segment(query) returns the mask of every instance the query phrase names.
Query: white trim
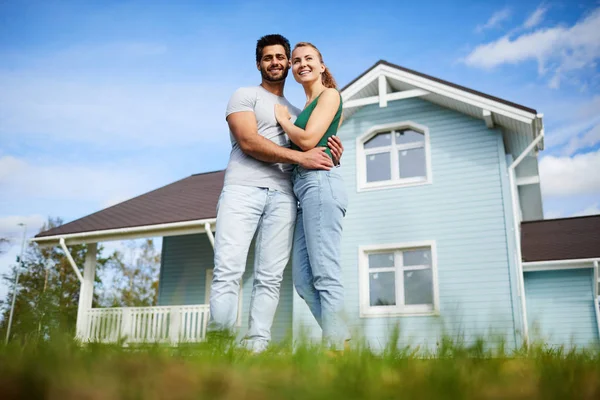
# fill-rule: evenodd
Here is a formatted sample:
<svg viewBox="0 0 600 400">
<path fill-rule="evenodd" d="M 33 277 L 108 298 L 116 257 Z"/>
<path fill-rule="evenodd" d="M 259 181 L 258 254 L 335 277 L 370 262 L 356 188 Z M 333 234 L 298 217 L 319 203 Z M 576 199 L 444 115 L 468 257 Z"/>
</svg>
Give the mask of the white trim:
<svg viewBox="0 0 600 400">
<path fill-rule="evenodd" d="M 411 121 L 399 121 L 399 122 L 377 125 L 372 127 L 360 136 L 356 138 L 356 146 L 357 190 L 358 192 L 388 188 L 395 188 L 431 184 L 432 182 L 431 150 L 429 129 L 425 126 Z M 375 149 L 364 149 L 364 143 L 372 137 L 381 132 L 402 130 L 405 129 L 412 129 L 421 133 L 424 135 L 424 143 L 417 145 L 403 145 L 397 146 L 393 145 Z M 398 169 L 397 150 L 416 148 L 423 148 L 425 149 L 426 177 L 416 177 L 400 179 L 398 175 Z M 387 181 L 367 182 L 366 179 L 367 172 L 365 158 L 367 154 L 382 152 L 389 148 L 390 153 L 391 173 L 391 179 Z M 395 140 L 392 134 L 392 141 Z"/>
<path fill-rule="evenodd" d="M 594 274 L 594 289 L 593 294 L 594 292 L 594 298 L 597 299 L 599 295 L 599 283 L 600 283 L 598 259 L 593 262 Z"/>
<path fill-rule="evenodd" d="M 205 278 L 205 304 L 210 306 L 210 294 L 214 268 L 207 268 Z M 242 326 L 242 317 L 243 295 L 243 280 L 239 284 L 238 303 L 238 313 L 236 323 L 237 328 Z"/>
<path fill-rule="evenodd" d="M 532 141 L 527 147 L 508 168 L 509 182 L 509 188 L 511 196 L 513 215 L 513 222 L 515 238 L 516 256 L 516 262 L 518 290 L 520 299 L 523 330 L 523 336 L 526 343 L 529 343 L 529 331 L 527 313 L 526 298 L 524 284 L 524 277 L 521 242 L 521 217 L 522 213 L 518 196 L 518 188 L 516 181 L 515 169 L 524 158 L 544 137 L 544 129 L 542 128 L 539 133 L 539 136 Z"/>
<path fill-rule="evenodd" d="M 214 250 L 214 240 L 215 242 L 214 236 L 212 232 L 212 228 L 210 224 L 211 223 L 206 222 L 204 225 L 204 229 L 208 237 L 210 243 Z"/>
<path fill-rule="evenodd" d="M 70 252 L 66 246 L 64 238 L 60 238 L 59 243 L 69 262 L 69 263 L 74 271 L 81 285 L 82 284 L 83 286 L 84 280 L 84 279 L 72 257 L 71 253 Z"/>
<path fill-rule="evenodd" d="M 594 306 L 596 318 L 597 325 L 599 337 L 600 335 L 600 303 L 598 297 L 594 298 Z"/>
<path fill-rule="evenodd" d="M 521 122 L 531 124 L 537 115 L 527 111 L 472 93 L 423 77 L 399 70 L 393 67 L 385 65 L 379 65 L 380 71 L 390 78 L 396 79 L 425 90 L 445 96 L 470 105 L 489 110 L 491 112 L 503 115 Z"/>
<path fill-rule="evenodd" d="M 489 111 L 493 123 L 493 114 L 501 115 L 527 125 L 527 132 L 531 132 L 535 139 L 543 129 L 543 114 L 539 113 L 535 114 L 517 107 L 482 96 L 441 82 L 399 69 L 393 66 L 383 64 L 379 64 L 341 92 L 344 103 L 344 108 L 356 107 L 364 104 L 358 103 L 362 98 L 349 100 L 381 75 L 407 84 L 416 89 L 424 90 L 430 94 L 436 94 L 480 109 Z M 374 96 L 367 104 L 374 104 L 379 102 L 379 96 Z M 543 142 L 539 143 L 538 149 L 543 149 Z M 483 112 L 480 117 L 484 119 Z M 388 96 L 387 101 L 391 101 Z"/>
<path fill-rule="evenodd" d="M 382 73 L 376 68 L 371 71 L 363 76 L 355 82 L 352 85 L 341 92 L 343 102 L 346 103 L 351 97 L 355 95 L 361 90 L 373 82 Z M 379 96 L 374 96 L 377 98 Z"/>
<path fill-rule="evenodd" d="M 85 257 L 84 266 L 83 281 L 80 286 L 78 309 L 76 323 L 76 337 L 83 339 L 85 336 L 85 328 L 88 324 L 88 310 L 92 309 L 94 284 L 96 271 L 97 255 L 97 243 L 90 243 Z"/>
<path fill-rule="evenodd" d="M 492 113 L 488 110 L 484 109 L 482 113 L 484 121 L 485 121 L 487 128 L 491 128 L 490 129 L 494 127 L 494 123 Z"/>
<path fill-rule="evenodd" d="M 366 105 L 375 104 L 380 103 L 380 96 L 371 96 L 369 97 L 368 97 L 356 99 L 345 101 L 343 103 L 343 109 L 347 109 L 351 108 L 360 107 Z"/>
<path fill-rule="evenodd" d="M 529 336 L 526 305 L 522 259 L 521 238 L 521 231 L 520 227 L 521 219 L 521 213 L 518 195 L 518 188 L 515 182 L 515 173 L 514 169 L 509 167 L 508 171 L 509 179 L 509 188 L 511 197 L 513 216 L 513 221 L 515 240 L 515 262 L 517 278 L 518 296 L 520 300 L 522 321 L 522 326 L 523 336 L 525 343 L 529 343 Z"/>
<path fill-rule="evenodd" d="M 542 129 L 539 136 L 534 139 L 528 146 L 513 162 L 509 167 L 509 169 L 513 169 L 520 164 L 520 163 L 534 148 L 543 138 L 544 136 L 544 130 Z"/>
<path fill-rule="evenodd" d="M 432 240 L 430 241 L 424 241 L 384 244 L 359 246 L 358 251 L 359 296 L 360 312 L 360 318 L 379 317 L 424 316 L 439 315 L 439 288 L 437 258 L 436 242 Z M 398 270 L 404 271 L 406 269 L 402 265 L 402 260 L 399 260 L 399 252 L 406 250 L 414 249 L 415 248 L 429 248 L 431 252 L 431 264 L 433 288 L 433 305 L 404 305 L 404 296 L 403 273 L 398 273 Z M 370 306 L 369 302 L 370 298 L 369 287 L 369 273 L 374 272 L 392 272 L 396 272 L 396 294 L 397 302 L 396 306 Z M 389 268 L 374 269 L 369 269 L 368 262 L 368 253 L 379 252 L 385 252 L 393 250 L 395 259 L 393 268 Z M 426 269 L 421 266 L 412 266 L 406 270 Z"/>
<path fill-rule="evenodd" d="M 209 224 L 213 227 L 216 223 L 216 218 L 196 220 L 171 223 L 150 225 L 94 231 L 50 236 L 29 239 L 31 242 L 35 242 L 42 246 L 50 246 L 58 244 L 61 238 L 65 240 L 66 244 L 72 245 L 76 244 L 93 243 L 104 241 L 120 240 L 141 238 L 159 236 L 163 237 L 168 236 L 192 234 L 205 232 L 205 224 Z"/>
<path fill-rule="evenodd" d="M 598 260 L 593 261 L 594 269 L 594 288 L 593 286 L 594 306 L 596 319 L 599 338 L 600 336 L 600 300 L 598 296 L 599 295 L 598 290 L 598 285 L 600 284 Z"/>
<path fill-rule="evenodd" d="M 390 93 L 386 96 L 388 101 L 392 101 L 406 99 L 414 97 L 419 97 L 424 96 L 430 94 L 428 91 L 420 89 L 413 89 L 409 90 L 405 90 L 403 91 Z"/>
<path fill-rule="evenodd" d="M 594 268 L 594 262 L 600 261 L 600 258 L 589 258 L 587 259 L 580 259 L 558 260 L 541 261 L 529 262 L 523 262 L 522 264 L 524 273 L 525 272 L 543 271 L 558 270 L 578 269 L 585 268 Z"/>
<path fill-rule="evenodd" d="M 388 93 L 384 96 L 372 96 L 344 101 L 343 105 L 343 109 L 354 108 L 372 104 L 380 104 L 380 107 L 387 107 L 387 102 L 401 100 L 415 97 L 419 97 L 424 96 L 430 94 L 430 92 L 420 89 L 412 89 L 396 92 Z M 385 104 L 382 106 L 382 98 Z M 384 75 L 379 75 L 382 77 Z"/>
<path fill-rule="evenodd" d="M 533 176 L 519 177 L 516 178 L 516 185 L 519 186 L 538 184 L 540 183 L 540 177 L 536 175 Z"/>
</svg>

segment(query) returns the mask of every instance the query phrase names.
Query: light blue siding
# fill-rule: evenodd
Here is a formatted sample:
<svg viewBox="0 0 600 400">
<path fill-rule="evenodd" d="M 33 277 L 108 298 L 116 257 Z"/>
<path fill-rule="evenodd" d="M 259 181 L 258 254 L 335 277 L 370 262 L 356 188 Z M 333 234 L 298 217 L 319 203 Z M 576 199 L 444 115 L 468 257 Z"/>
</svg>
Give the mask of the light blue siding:
<svg viewBox="0 0 600 400">
<path fill-rule="evenodd" d="M 592 268 L 567 270 L 530 272 L 525 273 L 525 288 L 527 303 L 528 320 L 530 327 L 530 335 L 532 340 L 542 340 L 551 345 L 563 345 L 585 346 L 598 343 L 598 330 L 593 300 L 593 272 Z"/>
<path fill-rule="evenodd" d="M 376 347 L 384 344 L 392 327 L 400 325 L 404 339 L 434 345 L 442 332 L 451 335 L 464 335 L 467 339 L 492 332 L 504 335 L 509 344 L 514 345 L 514 322 L 508 248 L 506 212 L 503 203 L 504 197 L 500 164 L 504 163 L 500 130 L 488 130 L 484 122 L 438 106 L 421 99 L 412 99 L 389 102 L 385 109 L 377 105 L 365 106 L 344 123 L 339 132 L 345 148 L 341 169 L 349 194 L 349 206 L 344 225 L 342 257 L 348 317 L 352 328 Z M 429 316 L 390 318 L 359 318 L 358 246 L 422 241 L 435 240 L 437 249 L 440 307 L 440 317 Z M 427 127 L 430 133 L 432 172 L 432 184 L 402 188 L 392 188 L 358 193 L 356 185 L 356 158 L 355 139 L 373 126 L 406 121 L 411 121 Z M 304 325 L 315 326 L 307 309 L 296 304 L 295 330 Z"/>
<path fill-rule="evenodd" d="M 167 237 L 163 238 L 162 261 L 159 282 L 159 305 L 205 304 L 206 284 L 206 269 L 213 269 L 213 261 L 214 255 L 212 247 L 206 235 L 202 234 Z M 274 341 L 282 340 L 291 333 L 292 321 L 292 289 L 291 266 L 287 266 L 285 271 L 281 289 L 280 300 L 273 324 L 272 335 Z M 248 316 L 253 283 L 253 253 L 254 243 L 252 243 L 249 253 L 247 267 L 243 276 L 242 291 L 242 308 L 240 336 L 244 335 L 247 329 Z"/>
<path fill-rule="evenodd" d="M 158 305 L 182 305 L 205 304 L 206 270 L 213 268 L 213 249 L 206 235 L 202 234 L 164 237 L 163 241 L 159 282 L 159 288 Z"/>
</svg>

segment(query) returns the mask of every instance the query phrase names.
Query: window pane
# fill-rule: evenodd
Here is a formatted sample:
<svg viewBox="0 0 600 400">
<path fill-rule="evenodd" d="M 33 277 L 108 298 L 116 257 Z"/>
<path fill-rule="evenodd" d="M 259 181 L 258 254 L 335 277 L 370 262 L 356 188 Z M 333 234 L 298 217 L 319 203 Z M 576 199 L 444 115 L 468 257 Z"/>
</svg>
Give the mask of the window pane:
<svg viewBox="0 0 600 400">
<path fill-rule="evenodd" d="M 379 147 L 390 146 L 391 144 L 391 132 L 383 132 L 385 133 L 380 133 L 375 136 L 364 143 L 364 148 L 367 149 Z"/>
<path fill-rule="evenodd" d="M 405 302 L 406 305 L 414 305 L 433 304 L 433 294 L 432 271 L 431 269 L 424 269 L 426 270 L 404 271 L 404 280 Z"/>
<path fill-rule="evenodd" d="M 431 253 L 430 249 L 417 249 L 411 250 L 403 251 L 403 265 L 408 266 L 425 265 L 430 266 L 432 265 L 431 258 Z"/>
<path fill-rule="evenodd" d="M 399 151 L 398 157 L 399 159 L 399 172 L 400 178 L 422 177 L 426 177 L 425 148 L 416 148 L 418 149 L 403 150 Z"/>
<path fill-rule="evenodd" d="M 369 268 L 377 268 L 394 267 L 394 253 L 375 253 L 368 255 L 369 261 Z"/>
<path fill-rule="evenodd" d="M 382 273 L 369 273 L 370 305 L 373 306 L 396 305 L 395 294 L 395 272 L 384 272 Z"/>
<path fill-rule="evenodd" d="M 385 153 L 366 155 L 367 182 L 386 181 L 391 179 L 390 152 Z"/>
<path fill-rule="evenodd" d="M 403 130 L 405 131 L 395 132 L 396 142 L 397 145 L 402 144 L 413 143 L 417 142 L 424 143 L 424 134 L 411 130 Z"/>
</svg>

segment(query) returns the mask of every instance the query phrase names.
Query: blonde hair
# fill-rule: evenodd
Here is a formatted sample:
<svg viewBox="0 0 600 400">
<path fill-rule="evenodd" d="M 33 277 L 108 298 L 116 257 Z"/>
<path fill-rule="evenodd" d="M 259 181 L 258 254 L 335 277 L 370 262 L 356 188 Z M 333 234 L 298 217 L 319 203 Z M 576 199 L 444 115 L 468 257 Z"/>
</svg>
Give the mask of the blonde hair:
<svg viewBox="0 0 600 400">
<path fill-rule="evenodd" d="M 337 84 L 333 76 L 327 66 L 325 66 L 325 69 L 322 74 L 322 82 L 325 87 L 337 89 Z M 295 45 L 294 50 L 301 47 L 311 47 L 316 51 L 319 56 L 321 64 L 324 64 L 322 55 L 316 46 L 308 42 L 300 42 Z"/>
</svg>

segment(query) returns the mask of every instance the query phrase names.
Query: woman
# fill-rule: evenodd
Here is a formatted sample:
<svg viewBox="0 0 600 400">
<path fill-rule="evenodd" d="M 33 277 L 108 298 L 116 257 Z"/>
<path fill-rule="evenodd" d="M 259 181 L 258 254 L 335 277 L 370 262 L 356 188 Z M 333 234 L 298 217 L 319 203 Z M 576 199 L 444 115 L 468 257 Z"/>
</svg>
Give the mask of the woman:
<svg viewBox="0 0 600 400">
<path fill-rule="evenodd" d="M 323 339 L 327 346 L 335 350 L 343 350 L 346 341 L 350 339 L 348 329 L 341 316 L 344 306 L 344 291 L 341 279 L 342 274 L 340 261 L 341 251 L 342 222 L 347 206 L 347 197 L 343 181 L 337 169 L 327 170 L 308 170 L 296 165 L 292 175 L 292 180 L 294 192 L 299 202 L 292 255 L 293 280 L 298 293 L 306 302 L 323 331 Z M 322 55 L 314 45 L 302 41 L 296 45 L 292 53 L 292 69 L 294 77 L 304 88 L 307 99 L 305 107 L 294 123 L 290 121 L 291 116 L 285 106 L 275 105 L 275 113 L 277 120 L 292 141 L 292 148 L 306 151 L 317 146 L 326 147 L 325 151 L 331 158 L 331 152 L 326 148 L 328 138 L 336 134 L 342 117 L 342 101 L 333 77 L 323 62 Z"/>
</svg>

